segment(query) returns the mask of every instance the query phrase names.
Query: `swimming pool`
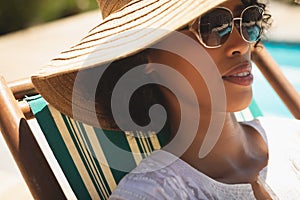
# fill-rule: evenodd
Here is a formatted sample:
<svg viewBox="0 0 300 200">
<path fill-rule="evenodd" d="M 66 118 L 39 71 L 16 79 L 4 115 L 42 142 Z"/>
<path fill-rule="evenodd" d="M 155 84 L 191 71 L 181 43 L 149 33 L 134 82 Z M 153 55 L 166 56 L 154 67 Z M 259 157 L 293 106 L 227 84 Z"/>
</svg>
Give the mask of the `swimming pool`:
<svg viewBox="0 0 300 200">
<path fill-rule="evenodd" d="M 265 46 L 269 52 L 281 68 L 281 69 L 288 79 L 294 86 L 300 94 L 300 44 L 274 43 L 276 42 L 264 42 Z M 264 116 L 274 116 L 294 118 L 291 114 L 283 103 L 257 68 L 254 64 L 253 70 L 254 78 L 253 89 L 253 93 L 256 101 L 262 111 Z"/>
</svg>

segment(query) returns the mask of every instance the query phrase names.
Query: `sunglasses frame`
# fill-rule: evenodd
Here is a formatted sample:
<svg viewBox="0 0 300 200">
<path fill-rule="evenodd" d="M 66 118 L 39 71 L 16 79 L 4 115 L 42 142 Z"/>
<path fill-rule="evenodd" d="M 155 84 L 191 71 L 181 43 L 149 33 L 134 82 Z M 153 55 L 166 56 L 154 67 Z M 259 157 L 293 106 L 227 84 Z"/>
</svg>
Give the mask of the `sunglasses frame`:
<svg viewBox="0 0 300 200">
<path fill-rule="evenodd" d="M 262 28 L 261 29 L 258 38 L 254 41 L 251 42 L 251 41 L 246 40 L 242 32 L 242 18 L 245 11 L 249 9 L 254 7 L 259 9 L 262 11 L 261 14 L 262 15 L 260 27 L 262 27 L 262 24 L 264 13 L 264 9 L 259 6 L 255 5 L 251 5 L 253 6 L 249 6 L 243 9 L 239 17 L 234 17 L 234 16 L 231 10 L 225 7 L 217 7 L 214 9 L 223 9 L 229 11 L 232 17 L 232 21 L 230 23 L 232 27 L 230 33 L 227 34 L 232 34 L 232 32 L 236 24 L 235 21 L 238 20 L 239 20 L 239 28 L 238 30 L 240 34 L 244 41 L 251 44 L 257 41 L 261 38 L 262 30 Z M 190 31 L 194 33 L 197 38 L 202 45 L 207 48 L 218 48 L 222 46 L 227 40 L 222 44 L 215 46 L 209 46 L 204 43 L 201 36 L 200 32 L 200 28 L 201 16 L 197 18 L 190 23 L 188 25 Z M 197 30 L 192 26 L 194 26 L 196 21 L 198 22 L 197 25 Z"/>
</svg>

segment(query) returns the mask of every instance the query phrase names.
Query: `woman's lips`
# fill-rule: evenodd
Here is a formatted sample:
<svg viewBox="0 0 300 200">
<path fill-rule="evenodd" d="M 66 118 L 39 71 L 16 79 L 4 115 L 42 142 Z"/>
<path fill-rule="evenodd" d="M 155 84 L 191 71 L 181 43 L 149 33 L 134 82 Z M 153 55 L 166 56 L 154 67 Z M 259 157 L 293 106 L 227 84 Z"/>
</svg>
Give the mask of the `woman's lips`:
<svg viewBox="0 0 300 200">
<path fill-rule="evenodd" d="M 227 73 L 226 75 L 222 76 L 223 79 L 232 83 L 244 86 L 248 86 L 252 84 L 253 82 L 253 76 L 251 73 L 251 64 L 247 62 L 248 63 L 241 64 L 236 67 L 232 70 Z"/>
</svg>

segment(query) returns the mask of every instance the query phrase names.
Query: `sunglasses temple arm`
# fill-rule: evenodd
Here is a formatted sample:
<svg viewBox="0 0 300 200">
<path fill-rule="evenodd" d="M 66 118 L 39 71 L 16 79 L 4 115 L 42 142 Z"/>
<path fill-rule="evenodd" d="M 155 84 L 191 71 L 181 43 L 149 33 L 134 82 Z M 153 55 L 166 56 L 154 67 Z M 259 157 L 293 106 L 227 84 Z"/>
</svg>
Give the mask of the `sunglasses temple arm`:
<svg viewBox="0 0 300 200">
<path fill-rule="evenodd" d="M 284 103 L 286 106 L 296 119 L 300 119 L 300 96 L 298 92 L 285 76 L 276 62 L 271 56 L 261 42 L 255 46 L 257 47 L 252 46 L 252 59 L 253 61 L 268 81 L 272 87 Z"/>
</svg>

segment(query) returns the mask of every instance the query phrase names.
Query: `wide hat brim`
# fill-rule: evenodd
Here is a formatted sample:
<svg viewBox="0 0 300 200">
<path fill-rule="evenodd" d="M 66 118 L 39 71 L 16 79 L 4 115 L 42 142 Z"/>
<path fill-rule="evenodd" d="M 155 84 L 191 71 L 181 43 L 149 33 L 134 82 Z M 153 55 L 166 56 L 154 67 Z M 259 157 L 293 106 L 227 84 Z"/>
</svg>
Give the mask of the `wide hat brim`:
<svg viewBox="0 0 300 200">
<path fill-rule="evenodd" d="M 91 98 L 87 88 L 86 92 L 78 91 L 74 86 L 79 71 L 91 71 L 93 74 L 93 69 L 117 59 L 121 59 L 134 54 L 147 47 L 155 43 L 169 34 L 173 31 L 178 29 L 210 9 L 225 1 L 225 0 L 137 0 L 129 3 L 120 10 L 110 15 L 97 26 L 90 31 L 79 43 L 68 50 L 63 52 L 57 57 L 52 60 L 47 66 L 32 76 L 32 82 L 41 95 L 54 107 L 66 115 L 93 126 L 99 126 L 99 120 L 103 120 L 101 128 L 111 130 L 117 130 L 118 128 L 108 120 L 105 120 L 106 116 L 100 109 L 91 108 L 89 105 L 95 105 L 95 99 Z M 84 84 L 80 88 L 89 86 Z M 76 115 L 73 114 L 76 109 Z"/>
</svg>

